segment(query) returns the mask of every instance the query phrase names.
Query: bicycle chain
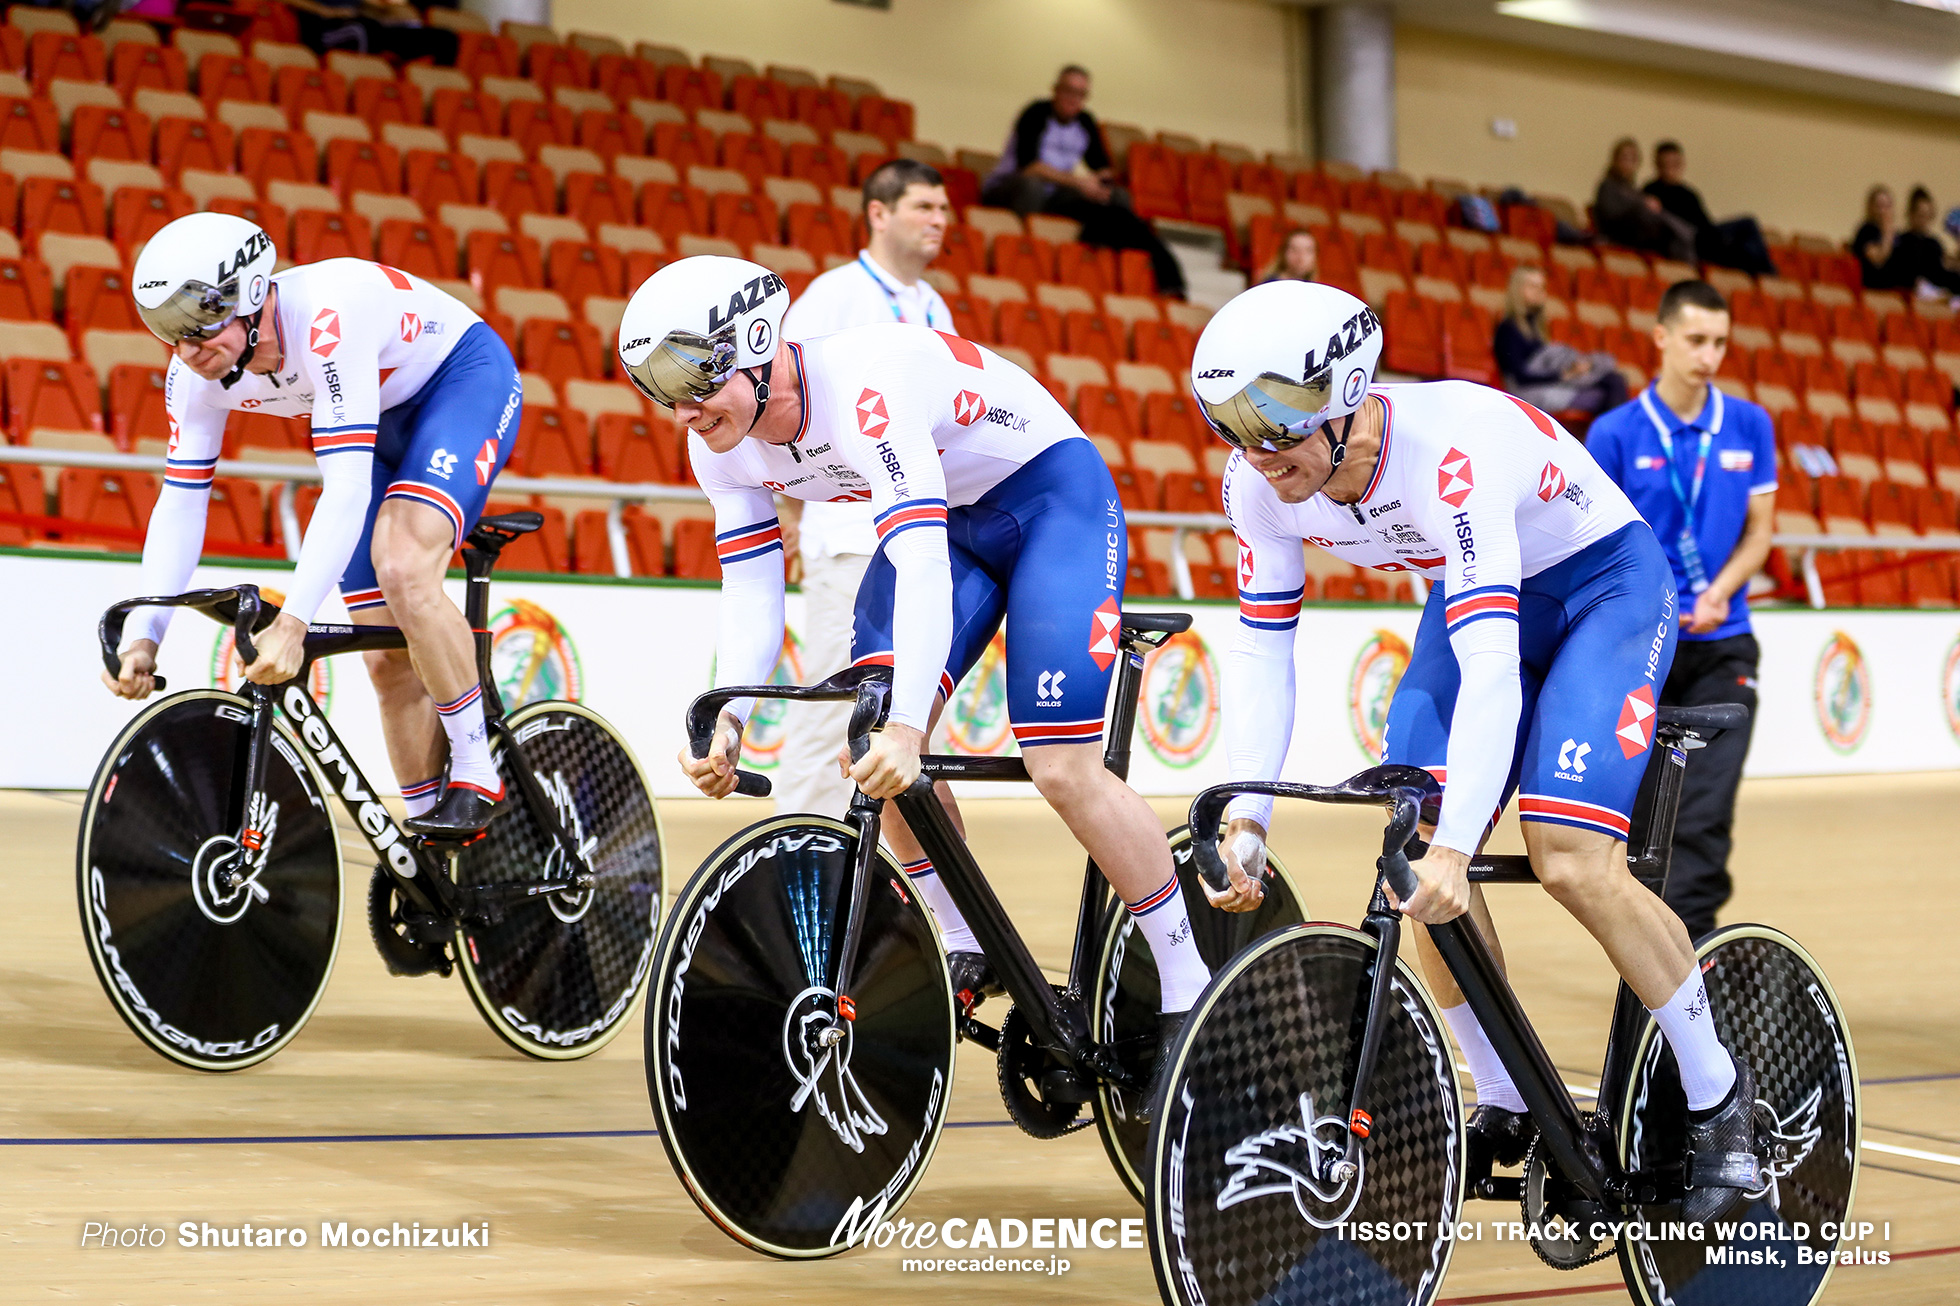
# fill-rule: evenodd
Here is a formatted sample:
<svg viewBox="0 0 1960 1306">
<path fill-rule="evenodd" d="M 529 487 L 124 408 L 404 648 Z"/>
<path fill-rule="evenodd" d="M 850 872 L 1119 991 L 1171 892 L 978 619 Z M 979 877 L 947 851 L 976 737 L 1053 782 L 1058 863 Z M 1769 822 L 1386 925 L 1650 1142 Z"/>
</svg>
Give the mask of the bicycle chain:
<svg viewBox="0 0 1960 1306">
<path fill-rule="evenodd" d="M 1027 1135 L 1044 1140 L 1062 1137 L 1088 1126 L 1094 1119 L 1079 1119 L 1083 1102 L 1045 1101 L 1028 1081 L 1038 1081 L 1043 1070 L 1060 1066 L 1045 1049 L 1034 1045 L 1027 1020 L 1018 1007 L 1011 1005 L 1000 1026 L 997 1077 L 1002 1098 L 1011 1118 Z"/>
<path fill-rule="evenodd" d="M 1541 1226 L 1547 1212 L 1542 1210 L 1535 1215 L 1531 1209 L 1532 1174 L 1535 1167 L 1543 1167 L 1549 1180 L 1557 1176 L 1550 1160 L 1542 1155 L 1546 1140 L 1542 1131 L 1535 1135 L 1527 1151 L 1524 1162 L 1520 1201 L 1520 1209 L 1528 1230 L 1535 1224 Z M 1577 1270 L 1613 1255 L 1617 1249 L 1617 1241 L 1612 1239 L 1602 1240 L 1599 1250 L 1578 1260 L 1556 1259 L 1545 1251 L 1538 1236 L 1527 1239 L 1535 1255 L 1545 1264 L 1559 1271 Z M 1595 1113 L 1587 1112 L 1583 1116 L 1587 1131 L 1592 1128 Z"/>
</svg>

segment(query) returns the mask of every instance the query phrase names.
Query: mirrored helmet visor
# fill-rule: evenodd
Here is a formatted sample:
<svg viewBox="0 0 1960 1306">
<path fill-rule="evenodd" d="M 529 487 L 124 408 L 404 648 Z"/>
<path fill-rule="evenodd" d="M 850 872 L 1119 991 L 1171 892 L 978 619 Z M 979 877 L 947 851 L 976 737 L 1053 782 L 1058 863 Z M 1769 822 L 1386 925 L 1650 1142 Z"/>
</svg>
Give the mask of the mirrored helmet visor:
<svg viewBox="0 0 1960 1306">
<path fill-rule="evenodd" d="M 625 365 L 630 378 L 645 395 L 670 409 L 682 401 L 702 402 L 717 393 L 733 374 L 736 356 L 732 327 L 710 338 L 685 331 L 671 332 L 640 363 Z"/>
<path fill-rule="evenodd" d="M 1221 403 L 1213 404 L 1199 398 L 1200 408 L 1215 431 L 1229 443 L 1242 449 L 1284 450 L 1300 444 L 1316 430 L 1331 399 L 1331 375 L 1324 370 L 1302 383 L 1271 373 L 1262 374 Z"/>
<path fill-rule="evenodd" d="M 150 331 L 172 347 L 183 340 L 206 340 L 223 330 L 236 316 L 240 282 L 235 278 L 217 286 L 197 280 L 186 281 L 170 296 L 157 306 L 149 308 L 138 305 L 139 316 Z"/>
</svg>

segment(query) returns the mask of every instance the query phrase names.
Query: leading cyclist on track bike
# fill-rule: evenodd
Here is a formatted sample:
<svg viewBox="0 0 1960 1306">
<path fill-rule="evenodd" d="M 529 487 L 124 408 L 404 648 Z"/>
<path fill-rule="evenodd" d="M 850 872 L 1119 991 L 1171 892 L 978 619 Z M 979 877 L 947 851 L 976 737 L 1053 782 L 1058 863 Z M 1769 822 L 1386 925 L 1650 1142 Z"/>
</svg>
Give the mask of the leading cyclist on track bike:
<svg viewBox="0 0 1960 1306">
<path fill-rule="evenodd" d="M 134 268 L 134 295 L 142 321 L 174 351 L 165 382 L 170 432 L 166 476 L 145 540 L 140 594 L 175 595 L 187 586 L 201 551 L 211 482 L 232 410 L 308 418 L 323 485 L 280 614 L 256 639 L 258 656 L 244 671 L 255 684 L 281 684 L 298 674 L 307 626 L 336 581 L 355 624 L 396 625 L 406 634 L 408 650 L 367 653 L 391 761 L 408 805 L 410 832 L 454 840 L 480 832 L 498 811 L 504 788 L 490 755 L 471 630 L 442 587 L 449 561 L 480 513 L 517 436 L 523 384 L 507 346 L 469 307 L 423 280 L 377 263 L 343 257 L 275 273 L 276 251 L 265 231 L 241 217 L 201 212 L 174 220 L 151 239 Z M 104 679 L 122 698 L 142 699 L 154 689 L 155 658 L 172 610 L 149 608 L 130 615 L 118 677 Z"/>
<path fill-rule="evenodd" d="M 1191 366 L 1195 393 L 1212 428 L 1237 449 L 1224 476 L 1225 509 L 1239 540 L 1240 635 L 1230 656 L 1224 717 L 1232 779 L 1278 779 L 1294 723 L 1294 645 L 1305 580 L 1303 540 L 1361 566 L 1422 574 L 1432 583 L 1409 663 L 1388 711 L 1383 761 L 1421 766 L 1445 784 L 1441 812 L 1415 870 L 1420 888 L 1400 909 L 1417 921 L 1437 925 L 1468 910 L 1495 954 L 1495 929 L 1467 868 L 1512 792 L 1517 792 L 1527 851 L 1538 879 L 1591 933 L 1657 1022 L 1679 1065 L 1689 1111 L 1688 1221 L 1717 1218 L 1758 1181 L 1754 1073 L 1718 1041 L 1692 944 L 1677 917 L 1630 874 L 1624 853 L 1634 801 L 1654 737 L 1655 698 L 1671 664 L 1678 621 L 1671 569 L 1651 530 L 1578 441 L 1538 410 L 1497 390 L 1463 382 L 1373 386 L 1382 325 L 1362 301 L 1327 285 L 1280 281 L 1240 294 L 1205 326 Z M 1523 1101 L 1424 930 L 1415 931 L 1424 971 L 1476 1079 L 1479 1104 L 1469 1120 L 1472 1152 L 1510 1165 L 1522 1160 L 1533 1130 Z M 1244 795 L 1233 803 L 1225 843 L 1234 894 L 1256 899 L 1272 800 Z"/>
<path fill-rule="evenodd" d="M 784 571 L 774 494 L 810 501 L 869 500 L 879 544 L 857 598 L 852 663 L 892 666 L 891 717 L 850 775 L 869 798 L 894 798 L 920 776 L 920 754 L 943 704 L 1006 617 L 1006 669 L 1012 726 L 1034 784 L 1106 874 L 1148 940 L 1161 977 L 1162 1047 L 1166 1048 L 1210 975 L 1195 946 L 1162 827 L 1145 801 L 1104 766 L 1100 744 L 1126 577 L 1126 528 L 1116 489 L 1100 455 L 1059 403 L 1029 374 L 977 344 L 918 325 L 887 323 L 854 327 L 798 344 L 779 340 L 789 293 L 773 272 L 743 260 L 698 256 L 659 270 L 633 295 L 620 328 L 620 359 L 633 382 L 687 426 L 690 463 L 714 507 L 723 582 L 717 641 L 717 684 L 762 684 L 778 659 L 784 633 Z M 993 984 L 977 942 L 911 835 L 889 810 L 883 828 L 946 936 L 954 991 L 968 1010 Z M 724 713 L 705 759 L 682 750 L 680 764 L 701 791 L 718 798 L 733 790 L 746 703 Z"/>
</svg>

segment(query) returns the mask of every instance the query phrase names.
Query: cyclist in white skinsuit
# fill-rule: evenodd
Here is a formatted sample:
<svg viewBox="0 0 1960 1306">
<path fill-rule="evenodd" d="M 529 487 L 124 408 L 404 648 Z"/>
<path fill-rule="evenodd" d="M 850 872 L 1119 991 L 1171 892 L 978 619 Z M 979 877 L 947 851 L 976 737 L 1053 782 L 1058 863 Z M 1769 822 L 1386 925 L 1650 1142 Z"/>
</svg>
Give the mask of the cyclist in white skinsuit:
<svg viewBox="0 0 1960 1306">
<path fill-rule="evenodd" d="M 147 326 L 174 349 L 165 387 L 171 433 L 165 480 L 146 536 L 141 594 L 182 592 L 201 554 L 209 489 L 232 411 L 307 419 L 323 483 L 280 614 L 256 639 L 258 657 L 245 673 L 254 682 L 278 684 L 297 674 L 307 625 L 337 583 L 354 623 L 400 626 L 408 650 L 368 653 L 391 758 L 417 833 L 466 837 L 488 824 L 504 791 L 488 748 L 472 637 L 466 621 L 441 588 L 448 562 L 480 512 L 515 440 L 522 385 L 507 347 L 467 306 L 423 280 L 363 259 L 335 259 L 275 274 L 271 239 L 250 222 L 224 214 L 195 214 L 167 225 L 148 245 L 135 271 L 135 296 Z M 140 699 L 153 689 L 154 656 L 172 610 L 151 608 L 131 614 L 116 693 Z"/>
<path fill-rule="evenodd" d="M 798 345 L 777 340 L 786 292 L 772 272 L 736 259 L 688 258 L 659 271 L 638 290 L 622 322 L 620 360 L 637 385 L 687 424 L 695 476 L 714 504 L 723 578 L 716 670 L 718 684 L 763 683 L 779 656 L 783 630 L 783 566 L 774 494 L 806 500 L 869 499 L 880 543 L 858 595 L 852 662 L 892 665 L 892 712 L 851 776 L 867 796 L 890 799 L 918 779 L 920 750 L 940 707 L 1005 619 L 1010 720 L 1033 780 L 1130 906 L 1159 966 L 1162 1033 L 1174 1034 L 1210 974 L 1196 949 L 1162 829 L 1145 801 L 1104 767 L 1100 744 L 1107 691 L 1116 659 L 1127 542 L 1121 503 L 1100 455 L 1053 396 L 1028 373 L 972 342 L 916 325 L 889 323 L 851 328 Z M 961 947 L 970 936 L 937 876 L 920 876 L 922 851 L 891 813 L 884 829 L 948 936 L 956 992 L 969 1007 L 981 990 L 978 954 Z M 732 791 L 746 703 L 726 711 L 705 759 L 681 753 L 682 768 L 711 797 Z"/>
<path fill-rule="evenodd" d="M 1760 1174 L 1753 1129 L 1754 1073 L 1716 1038 L 1693 948 L 1677 917 L 1626 869 L 1628 822 L 1653 741 L 1656 695 L 1671 662 L 1677 622 L 1671 570 L 1649 527 L 1578 442 L 1543 413 L 1500 391 L 1461 382 L 1370 387 L 1381 344 L 1379 321 L 1361 301 L 1327 285 L 1281 281 L 1241 294 L 1207 324 L 1193 361 L 1194 390 L 1213 430 L 1238 449 L 1226 470 L 1224 504 L 1240 543 L 1241 634 L 1227 664 L 1225 722 L 1232 778 L 1277 779 L 1293 727 L 1294 644 L 1305 578 L 1302 541 L 1364 566 L 1423 574 L 1432 584 L 1414 649 L 1389 711 L 1383 761 L 1425 767 L 1445 788 L 1428 852 L 1414 864 L 1420 888 L 1401 909 L 1420 923 L 1437 924 L 1469 911 L 1495 949 L 1495 931 L 1466 867 L 1513 790 L 1536 876 L 1590 931 L 1658 1022 L 1679 1066 L 1690 1109 L 1691 1177 L 1687 1219 L 1714 1219 Z M 1472 1143 L 1508 1164 L 1520 1160 L 1531 1133 L 1525 1105 L 1423 929 L 1415 932 L 1425 972 L 1479 1084 Z M 1255 896 L 1272 801 L 1248 796 L 1232 804 L 1226 842 L 1235 894 Z"/>
</svg>

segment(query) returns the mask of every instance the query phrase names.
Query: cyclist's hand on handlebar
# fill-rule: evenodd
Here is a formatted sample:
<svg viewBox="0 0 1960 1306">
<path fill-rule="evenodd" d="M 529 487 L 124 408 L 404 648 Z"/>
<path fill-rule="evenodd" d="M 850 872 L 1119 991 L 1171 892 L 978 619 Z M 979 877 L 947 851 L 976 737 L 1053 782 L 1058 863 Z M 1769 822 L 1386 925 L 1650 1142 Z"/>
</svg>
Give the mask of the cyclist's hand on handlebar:
<svg viewBox="0 0 1960 1306">
<path fill-rule="evenodd" d="M 892 723 L 872 736 L 865 754 L 851 769 L 851 778 L 867 796 L 876 799 L 893 798 L 908 789 L 921 772 L 920 756 L 925 738 L 922 732 L 913 727 Z"/>
<path fill-rule="evenodd" d="M 1267 857 L 1264 828 L 1248 817 L 1231 821 L 1221 842 L 1221 851 L 1230 879 L 1229 887 L 1223 892 L 1214 891 L 1208 883 L 1201 882 L 1212 905 L 1225 911 L 1244 912 L 1256 909 L 1263 900 Z"/>
<path fill-rule="evenodd" d="M 693 784 L 706 796 L 719 799 L 733 792 L 737 783 L 736 772 L 743 730 L 743 722 L 725 709 L 719 716 L 714 735 L 705 757 L 695 758 L 689 745 L 683 745 L 678 757 L 681 768 Z"/>
<path fill-rule="evenodd" d="M 1468 873 L 1470 856 L 1457 850 L 1432 844 L 1422 858 L 1411 863 L 1419 885 L 1417 892 L 1405 903 L 1399 902 L 1393 889 L 1384 885 L 1385 892 L 1391 903 L 1408 916 L 1428 925 L 1442 924 L 1457 917 L 1468 909 L 1470 896 Z"/>
<path fill-rule="evenodd" d="M 121 652 L 120 674 L 113 678 L 105 671 L 100 674 L 104 683 L 116 696 L 139 701 L 149 696 L 155 689 L 156 652 L 158 645 L 153 640 L 137 639 Z"/>
<path fill-rule="evenodd" d="M 304 641 L 308 627 L 296 618 L 281 612 L 266 630 L 253 637 L 257 657 L 245 670 L 246 679 L 254 683 L 272 685 L 282 684 L 294 678 L 299 672 L 304 657 Z"/>
</svg>

